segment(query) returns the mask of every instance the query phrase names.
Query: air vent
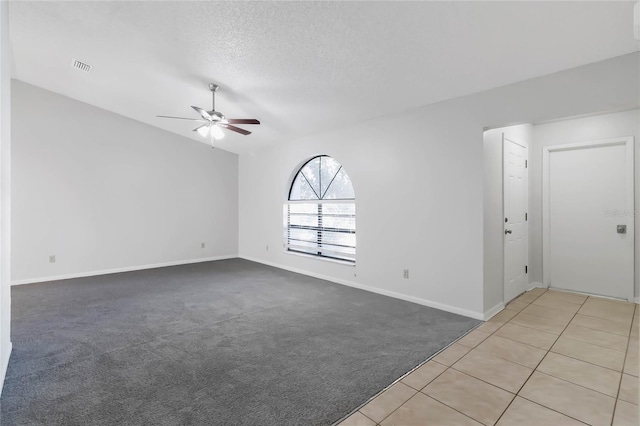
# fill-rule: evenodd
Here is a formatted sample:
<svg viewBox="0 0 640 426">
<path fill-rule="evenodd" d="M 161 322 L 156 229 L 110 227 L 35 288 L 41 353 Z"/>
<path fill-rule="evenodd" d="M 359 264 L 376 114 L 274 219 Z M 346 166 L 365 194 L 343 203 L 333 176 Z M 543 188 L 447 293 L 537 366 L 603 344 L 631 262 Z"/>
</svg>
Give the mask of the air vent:
<svg viewBox="0 0 640 426">
<path fill-rule="evenodd" d="M 73 59 L 72 63 L 72 67 L 81 71 L 88 73 L 92 70 L 92 66 L 86 63 L 80 61 L 76 59 Z"/>
</svg>

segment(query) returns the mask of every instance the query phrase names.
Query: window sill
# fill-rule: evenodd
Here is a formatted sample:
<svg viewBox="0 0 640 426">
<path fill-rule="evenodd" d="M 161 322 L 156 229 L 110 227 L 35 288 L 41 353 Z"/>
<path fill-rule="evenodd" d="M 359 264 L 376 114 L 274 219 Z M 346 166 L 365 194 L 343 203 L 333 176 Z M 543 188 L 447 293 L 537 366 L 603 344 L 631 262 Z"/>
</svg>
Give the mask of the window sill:
<svg viewBox="0 0 640 426">
<path fill-rule="evenodd" d="M 298 256 L 322 261 L 327 262 L 339 264 L 341 265 L 354 267 L 356 266 L 356 262 L 350 262 L 341 260 L 318 256 L 302 253 L 291 251 L 285 249 L 283 252 L 284 254 Z"/>
</svg>

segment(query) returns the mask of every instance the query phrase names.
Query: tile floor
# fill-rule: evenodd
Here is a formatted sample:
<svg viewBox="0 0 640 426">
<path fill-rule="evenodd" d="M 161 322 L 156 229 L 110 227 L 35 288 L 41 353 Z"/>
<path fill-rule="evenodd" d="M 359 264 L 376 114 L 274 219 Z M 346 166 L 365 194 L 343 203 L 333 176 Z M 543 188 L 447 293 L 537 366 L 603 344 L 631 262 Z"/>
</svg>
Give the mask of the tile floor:
<svg viewBox="0 0 640 426">
<path fill-rule="evenodd" d="M 387 389 L 342 422 L 339 426 L 484 425 L 613 425 L 635 426 L 639 424 L 638 392 L 639 308 L 634 304 L 545 289 L 533 289 L 508 304 L 505 309 Z"/>
</svg>

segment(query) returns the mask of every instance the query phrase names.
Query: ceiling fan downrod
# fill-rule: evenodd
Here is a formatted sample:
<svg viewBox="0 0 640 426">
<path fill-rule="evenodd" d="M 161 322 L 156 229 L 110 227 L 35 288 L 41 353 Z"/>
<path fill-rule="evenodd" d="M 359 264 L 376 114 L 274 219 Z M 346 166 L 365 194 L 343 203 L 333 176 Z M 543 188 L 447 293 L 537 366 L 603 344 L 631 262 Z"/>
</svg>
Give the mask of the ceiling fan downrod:
<svg viewBox="0 0 640 426">
<path fill-rule="evenodd" d="M 218 91 L 219 87 L 220 86 L 213 83 L 209 83 L 209 89 L 211 90 L 212 94 L 212 111 L 215 111 L 215 93 Z"/>
</svg>

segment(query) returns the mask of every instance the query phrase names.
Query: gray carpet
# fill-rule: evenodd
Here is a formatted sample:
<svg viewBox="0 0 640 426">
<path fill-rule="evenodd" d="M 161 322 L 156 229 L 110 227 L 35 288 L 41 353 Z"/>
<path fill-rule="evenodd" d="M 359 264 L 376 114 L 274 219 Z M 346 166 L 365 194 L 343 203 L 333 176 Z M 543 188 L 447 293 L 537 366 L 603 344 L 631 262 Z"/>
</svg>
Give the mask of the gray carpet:
<svg viewBox="0 0 640 426">
<path fill-rule="evenodd" d="M 476 320 L 238 259 L 13 287 L 13 351 L 0 404 L 1 425 L 328 425 L 342 417 L 409 370 L 477 324 Z"/>
</svg>

